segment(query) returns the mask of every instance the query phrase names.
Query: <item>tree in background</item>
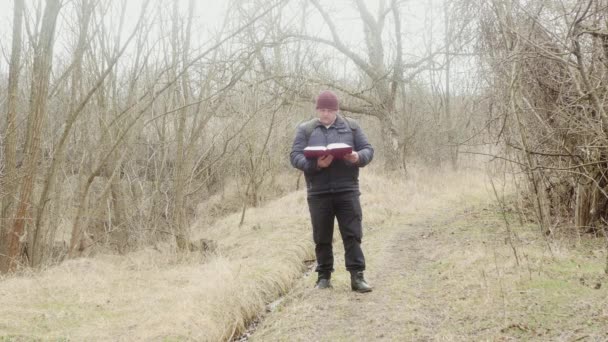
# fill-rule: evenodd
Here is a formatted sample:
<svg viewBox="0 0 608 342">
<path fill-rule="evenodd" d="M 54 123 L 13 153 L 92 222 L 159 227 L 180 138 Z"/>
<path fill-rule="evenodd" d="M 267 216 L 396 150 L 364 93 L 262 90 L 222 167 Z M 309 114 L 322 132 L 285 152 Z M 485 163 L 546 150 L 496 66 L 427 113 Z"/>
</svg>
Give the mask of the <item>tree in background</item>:
<svg viewBox="0 0 608 342">
<path fill-rule="evenodd" d="M 578 0 L 557 4 L 546 1 L 523 3 L 515 1 L 493 1 L 480 4 L 480 34 L 482 38 L 481 51 L 490 74 L 488 78 L 495 110 L 502 117 L 497 131 L 505 149 L 503 157 L 518 165 L 527 177 L 527 182 L 521 190 L 533 206 L 535 214 L 544 234 L 555 234 L 556 228 L 575 227 L 578 232 L 595 231 L 606 222 L 608 198 L 606 173 L 607 161 L 606 153 L 608 120 L 606 112 L 608 43 L 606 8 L 608 2 L 601 0 Z"/>
</svg>

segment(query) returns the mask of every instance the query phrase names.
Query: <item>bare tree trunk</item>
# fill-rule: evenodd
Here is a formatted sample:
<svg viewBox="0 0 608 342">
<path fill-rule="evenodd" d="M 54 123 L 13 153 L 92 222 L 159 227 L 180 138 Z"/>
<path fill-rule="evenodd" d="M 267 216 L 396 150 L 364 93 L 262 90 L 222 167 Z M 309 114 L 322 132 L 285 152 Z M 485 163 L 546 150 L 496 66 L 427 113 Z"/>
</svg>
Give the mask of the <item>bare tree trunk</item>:
<svg viewBox="0 0 608 342">
<path fill-rule="evenodd" d="M 381 130 L 383 138 L 383 149 L 385 152 L 385 169 L 390 171 L 391 170 L 397 170 L 400 166 L 400 157 L 402 153 L 399 140 L 399 135 L 394 126 L 393 121 L 388 116 L 382 119 Z"/>
<path fill-rule="evenodd" d="M 590 224 L 591 214 L 590 216 L 592 202 L 591 199 L 591 188 L 595 186 L 593 184 L 589 185 L 578 184 L 576 188 L 575 216 L 574 220 L 574 224 L 577 229 L 582 230 L 586 230 Z"/>
<path fill-rule="evenodd" d="M 589 184 L 577 184 L 575 191 L 575 197 L 574 224 L 576 228 L 583 232 L 587 232 L 592 231 L 597 222 L 600 218 L 601 212 L 606 200 L 599 187 L 601 182 L 589 181 Z"/>
<path fill-rule="evenodd" d="M 450 21 L 450 8 L 449 3 L 445 0 L 444 7 L 445 43 L 445 104 L 445 128 L 447 131 L 447 140 L 450 162 L 453 170 L 457 170 L 458 152 L 458 147 L 455 140 L 455 130 L 453 126 L 453 122 L 451 110 L 450 76 L 451 68 L 451 56 L 450 49 L 452 37 L 451 38 Z"/>
<path fill-rule="evenodd" d="M 56 199 L 60 197 L 63 187 L 55 188 L 58 181 L 56 173 L 59 165 L 63 164 L 65 141 L 60 139 L 59 148 L 54 151 L 53 160 L 48 170 L 45 183 L 38 204 L 33 236 L 30 241 L 30 264 L 32 267 L 39 266 L 45 259 L 46 254 L 52 245 L 57 227 L 57 215 L 52 216 L 53 223 L 46 226 L 44 220 L 51 193 Z M 71 88 L 69 103 L 69 110 L 70 116 L 77 110 L 82 90 L 82 61 L 86 49 L 88 28 L 94 5 L 88 0 L 82 2 L 81 12 L 79 18 L 79 31 L 78 42 L 74 54 L 72 67 Z M 67 127 L 71 126 L 70 122 Z"/>
<path fill-rule="evenodd" d="M 22 22 L 24 7 L 23 0 L 15 0 L 14 5 L 12 45 L 12 49 L 9 70 L 7 110 L 7 122 L 6 131 L 4 135 L 6 140 L 4 146 L 5 166 L 5 175 L 0 178 L 0 186 L 4 193 L 0 193 L 0 270 L 5 269 L 4 265 L 9 261 L 4 258 L 8 245 L 5 246 L 5 237 L 9 230 L 4 227 L 9 227 L 12 223 L 11 219 L 13 215 L 12 211 L 14 204 L 13 194 L 16 192 L 17 174 L 16 166 L 17 134 L 16 115 L 19 85 L 19 75 L 21 60 L 22 28 Z"/>
<path fill-rule="evenodd" d="M 186 203 L 185 199 L 186 193 L 187 177 L 190 161 L 186 154 L 186 120 L 188 113 L 188 108 L 184 106 L 178 113 L 176 122 L 177 134 L 177 150 L 175 162 L 174 177 L 174 191 L 175 195 L 173 215 L 173 220 L 175 231 L 176 242 L 179 249 L 183 251 L 188 250 L 189 234 L 189 227 L 187 227 L 186 212 Z M 178 2 L 174 2 L 174 8 L 172 40 L 173 48 L 173 67 L 177 69 L 179 62 L 179 49 L 178 45 L 179 41 L 179 14 L 178 12 L 179 6 Z M 188 18 L 182 51 L 182 63 L 186 66 L 188 56 L 190 35 L 195 1 L 190 0 L 188 10 Z M 190 102 L 190 88 L 188 72 L 184 72 L 181 78 L 181 91 L 182 96 L 178 97 L 178 90 L 175 95 L 176 98 L 175 105 L 179 107 L 181 99 L 185 105 Z M 178 84 L 176 88 L 180 87 Z"/>
<path fill-rule="evenodd" d="M 8 236 L 9 246 L 6 254 L 9 259 L 3 270 L 8 271 L 14 270 L 18 262 L 25 236 L 25 223 L 31 219 L 31 209 L 30 204 L 38 174 L 38 165 L 40 156 L 41 138 L 42 128 L 45 122 L 49 82 L 52 63 L 54 36 L 57 19 L 61 6 L 61 0 L 47 0 L 38 43 L 36 47 L 36 54 L 34 60 L 34 70 L 32 80 L 32 91 L 30 100 L 31 106 L 31 112 L 29 116 L 25 160 L 24 159 L 25 173 L 19 195 L 19 199 L 14 222 Z"/>
<path fill-rule="evenodd" d="M 107 201 L 111 202 L 107 215 L 107 219 L 105 224 L 110 233 L 108 235 L 114 241 L 119 241 L 122 251 L 129 243 L 129 235 L 126 227 L 127 215 L 127 205 L 122 187 L 121 175 L 121 170 L 123 167 L 123 157 L 126 152 L 117 149 L 112 158 L 109 159 L 106 165 L 106 175 L 109 188 L 109 199 L 102 197 L 99 198 L 99 203 L 96 211 L 100 213 L 103 203 Z M 125 107 L 129 108 L 133 105 L 134 91 L 133 87 L 134 77 L 132 74 Z M 112 88 L 115 98 L 118 98 L 119 89 L 117 71 L 113 69 L 111 80 Z M 125 20 L 126 2 L 124 2 L 119 27 L 123 27 Z M 120 104 L 113 100 L 112 105 L 112 112 L 120 112 Z M 120 35 L 116 35 L 114 44 L 115 50 L 118 51 L 120 46 Z M 137 63 L 139 55 L 137 55 L 134 68 L 137 68 Z M 119 136 L 120 132 L 118 128 L 115 133 Z M 138 45 L 137 50 L 139 53 L 139 45 Z M 107 61 L 111 64 L 113 62 Z"/>
</svg>

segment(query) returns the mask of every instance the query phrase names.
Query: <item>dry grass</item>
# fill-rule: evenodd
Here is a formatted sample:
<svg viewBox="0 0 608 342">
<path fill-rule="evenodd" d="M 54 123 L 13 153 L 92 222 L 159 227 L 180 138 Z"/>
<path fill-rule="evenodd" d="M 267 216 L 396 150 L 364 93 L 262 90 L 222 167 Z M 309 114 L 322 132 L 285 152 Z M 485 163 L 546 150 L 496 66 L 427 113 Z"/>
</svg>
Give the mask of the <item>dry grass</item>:
<svg viewBox="0 0 608 342">
<path fill-rule="evenodd" d="M 334 276 L 334 290 L 321 293 L 310 290 L 314 280 L 303 276 L 303 260 L 314 258 L 306 199 L 303 191 L 291 193 L 260 208 L 248 210 L 244 226 L 239 228 L 240 212 L 212 222 L 202 219 L 193 228 L 196 237 L 216 240 L 219 249 L 212 255 L 178 255 L 167 246 L 161 245 L 124 256 L 100 255 L 94 258 L 73 260 L 43 271 L 0 279 L 0 335 L 10 339 L 93 340 L 186 340 L 209 341 L 225 340 L 243 330 L 249 321 L 264 312 L 266 304 L 290 291 L 278 309 L 264 320 L 257 335 L 258 340 L 344 340 L 351 337 L 397 339 L 531 338 L 540 332 L 548 336 L 579 336 L 550 334 L 539 327 L 558 327 L 558 320 L 543 319 L 554 314 L 559 318 L 571 309 L 579 315 L 576 322 L 588 321 L 592 325 L 605 323 L 606 312 L 600 309 L 606 285 L 596 291 L 598 268 L 605 255 L 597 245 L 590 249 L 595 257 L 580 255 L 568 245 L 572 241 L 560 241 L 552 243 L 553 259 L 532 227 L 518 227 L 517 248 L 523 263 L 516 267 L 511 249 L 504 242 L 504 226 L 495 206 L 492 191 L 481 172 L 453 174 L 412 172 L 408 179 L 377 174 L 371 170 L 364 170 L 361 180 L 365 227 L 364 246 L 369 266 L 368 277 L 377 288 L 369 297 L 350 293 L 348 276 L 344 270 L 340 239 L 336 234 L 336 272 Z M 353 315 L 363 305 L 368 315 Z M 597 316 L 594 320 L 584 313 L 587 307 Z M 318 330 L 328 324 L 328 334 L 319 335 Z M 579 241 L 579 249 L 583 244 L 594 245 L 593 241 Z M 351 329 L 344 335 L 340 327 Z M 332 320 L 318 319 L 330 315 Z M 287 175 L 286 183 L 294 180 Z"/>
<path fill-rule="evenodd" d="M 203 237 L 217 240 L 218 248 L 217 254 L 205 256 L 199 254 L 177 255 L 164 245 L 124 256 L 100 255 L 95 258 L 72 260 L 43 271 L 0 279 L 0 336 L 25 339 L 114 340 L 186 340 L 209 341 L 225 340 L 245 327 L 245 323 L 264 310 L 265 304 L 286 292 L 303 272 L 303 260 L 312 258 L 308 216 L 304 192 L 290 194 L 262 208 L 248 210 L 246 224 L 238 228 L 239 212 L 216 222 L 212 227 L 193 227 L 194 232 Z"/>
<path fill-rule="evenodd" d="M 291 341 L 327 340 L 338 341 L 361 340 L 549 340 L 606 340 L 608 319 L 607 280 L 603 274 L 604 249 L 602 240 L 592 239 L 551 241 L 551 250 L 534 225 L 520 226 L 514 213 L 506 213 L 514 233 L 514 245 L 521 263 L 517 265 L 511 245 L 507 243 L 503 216 L 495 202 L 493 192 L 481 173 L 440 175 L 425 174 L 401 183 L 371 176 L 368 185 L 378 186 L 380 191 L 369 188 L 363 198 L 366 226 L 364 248 L 368 262 L 368 278 L 376 288 L 371 294 L 360 295 L 350 292 L 348 277 L 342 266 L 341 244 L 335 247 L 338 266 L 333 278 L 334 290 L 324 292 L 311 289 L 314 280 L 309 278 L 298 282 L 276 314 L 268 316 L 254 335 L 254 340 Z"/>
<path fill-rule="evenodd" d="M 430 302 L 430 306 L 442 311 L 440 315 L 449 318 L 431 330 L 436 338 L 461 340 L 470 338 L 487 340 L 508 339 L 568 341 L 581 338 L 591 340 L 605 340 L 608 336 L 605 328 L 608 316 L 606 309 L 606 278 L 603 273 L 603 242 L 590 238 L 586 244 L 570 245 L 573 241 L 545 241 L 534 225 L 518 226 L 516 217 L 508 217 L 516 236 L 513 243 L 519 259 L 519 266 L 513 250 L 507 240 L 501 215 L 495 206 L 462 213 L 448 224 L 437 223 L 430 228 L 439 235 L 434 243 L 437 248 L 431 253 L 426 253 L 433 262 L 429 265 L 430 275 L 434 273 L 441 282 L 441 286 L 433 286 L 438 292 Z"/>
<path fill-rule="evenodd" d="M 343 266 L 343 249 L 338 233 L 334 247 L 336 272 L 332 275 L 333 291 L 320 292 L 313 290 L 314 279 L 307 277 L 298 282 L 279 309 L 279 313 L 268 317 L 254 336 L 254 340 L 266 341 L 274 340 L 289 341 L 328 340 L 336 341 L 347 340 L 374 340 L 379 330 L 385 329 L 393 334 L 403 327 L 403 323 L 398 327 L 390 321 L 401 314 L 388 309 L 385 304 L 399 305 L 401 300 L 396 296 L 405 290 L 399 282 L 379 285 L 379 280 L 386 272 L 407 272 L 406 265 L 388 256 L 394 246 L 399 252 L 414 242 L 405 243 L 394 240 L 396 232 L 408 230 L 411 223 L 450 217 L 443 210 L 447 207 L 469 205 L 486 205 L 493 202 L 481 171 L 457 173 L 410 172 L 409 178 L 405 179 L 369 172 L 362 179 L 362 203 L 364 215 L 364 239 L 363 247 L 368 263 L 368 277 L 374 285 L 387 286 L 387 291 L 373 292 L 371 296 L 361 296 L 350 291 L 349 277 Z M 365 298 L 370 298 L 371 306 L 365 304 Z M 404 313 L 408 310 L 400 307 Z M 392 337 L 402 337 L 397 334 Z"/>
</svg>

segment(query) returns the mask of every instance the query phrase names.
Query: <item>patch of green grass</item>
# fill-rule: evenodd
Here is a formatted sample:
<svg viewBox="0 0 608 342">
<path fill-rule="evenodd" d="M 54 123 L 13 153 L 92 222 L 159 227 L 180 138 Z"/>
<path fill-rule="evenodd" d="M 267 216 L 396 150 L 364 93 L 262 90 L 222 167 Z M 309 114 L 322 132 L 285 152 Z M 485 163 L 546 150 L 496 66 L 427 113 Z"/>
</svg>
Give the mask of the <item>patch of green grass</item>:
<svg viewBox="0 0 608 342">
<path fill-rule="evenodd" d="M 30 337 L 14 335 L 7 335 L 5 336 L 0 336 L 0 342 L 13 342 L 32 341 L 37 341 L 37 340 Z"/>
<path fill-rule="evenodd" d="M 578 284 L 563 279 L 535 278 L 531 279 L 533 280 L 529 280 L 525 283 L 525 287 L 529 289 L 535 289 L 539 290 L 550 291 L 552 297 L 556 297 L 562 294 L 566 293 L 570 294 L 574 294 L 581 291 L 582 287 Z"/>
<path fill-rule="evenodd" d="M 524 322 L 528 322 L 538 328 L 546 328 L 559 331 L 565 326 L 581 326 L 585 320 L 589 319 L 589 312 L 585 309 L 581 309 L 581 301 L 597 302 L 592 298 L 597 298 L 598 305 L 602 300 L 599 291 L 583 285 L 573 280 L 540 277 L 530 280 L 518 284 L 518 290 L 526 293 L 517 298 L 518 294 L 514 294 L 513 307 L 520 307 L 519 313 L 520 317 Z"/>
<path fill-rule="evenodd" d="M 585 273 L 594 274 L 602 274 L 604 270 L 605 265 L 601 262 L 596 261 L 587 259 L 583 260 L 573 259 L 568 259 L 566 260 L 559 260 L 548 264 L 544 267 L 549 271 L 561 274 L 569 274 L 571 275 Z"/>
<path fill-rule="evenodd" d="M 435 271 L 443 273 L 448 271 L 452 269 L 454 267 L 454 263 L 450 261 L 446 260 L 441 260 L 433 262 L 430 268 Z"/>
<path fill-rule="evenodd" d="M 69 301 L 51 300 L 46 300 L 35 305 L 28 321 L 28 326 L 33 327 L 31 333 L 37 335 L 46 335 L 50 333 L 55 333 L 80 327 L 87 322 L 97 320 L 101 318 L 108 319 L 115 319 L 119 316 L 118 313 L 102 306 L 91 303 L 77 303 Z M 62 341 L 62 339 L 57 339 L 57 341 Z"/>
<path fill-rule="evenodd" d="M 8 335 L 4 336 L 0 336 L 0 342 L 22 342 L 39 341 L 60 342 L 67 342 L 70 340 L 67 338 L 58 338 L 52 339 L 36 337 L 32 336 L 14 335 Z"/>
<path fill-rule="evenodd" d="M 559 336 L 565 327 L 585 327 L 584 331 L 592 332 L 601 331 L 602 321 L 590 320 L 588 310 L 582 308 L 581 299 L 595 306 L 606 302 L 605 296 L 608 280 L 604 275 L 605 260 L 596 239 L 580 239 L 575 246 L 558 248 L 555 258 L 549 257 L 545 241 L 537 225 L 528 222 L 521 226 L 517 213 L 511 212 L 505 213 L 510 229 L 515 235 L 512 240 L 520 258 L 520 267 L 508 262 L 512 250 L 507 241 L 505 219 L 499 207 L 484 207 L 467 208 L 451 222 L 445 223 L 443 231 L 450 240 L 462 242 L 467 246 L 470 256 L 467 261 L 465 252 L 451 252 L 445 260 L 433 262 L 432 269 L 443 274 L 453 271 L 457 273 L 467 268 L 498 264 L 504 289 L 498 293 L 490 292 L 493 300 L 488 303 L 483 290 L 460 291 L 461 295 L 448 307 L 453 318 L 467 312 L 472 307 L 477 307 L 489 317 L 502 311 L 508 324 L 496 320 L 494 328 L 471 324 L 475 319 L 458 322 L 464 335 L 470 337 L 477 333 L 481 336 L 494 338 L 499 336 L 524 340 Z M 488 249 L 478 255 L 473 252 L 481 247 L 482 242 Z M 524 268 L 527 264 L 537 270 L 527 275 Z M 497 276 L 489 273 L 490 287 L 497 286 L 492 280 Z M 456 332 L 455 326 L 448 326 L 442 330 Z M 460 286 L 469 279 L 459 279 Z M 495 261 L 491 255 L 499 255 Z M 435 230 L 442 231 L 440 224 Z M 505 295 L 505 302 L 499 299 Z"/>
</svg>

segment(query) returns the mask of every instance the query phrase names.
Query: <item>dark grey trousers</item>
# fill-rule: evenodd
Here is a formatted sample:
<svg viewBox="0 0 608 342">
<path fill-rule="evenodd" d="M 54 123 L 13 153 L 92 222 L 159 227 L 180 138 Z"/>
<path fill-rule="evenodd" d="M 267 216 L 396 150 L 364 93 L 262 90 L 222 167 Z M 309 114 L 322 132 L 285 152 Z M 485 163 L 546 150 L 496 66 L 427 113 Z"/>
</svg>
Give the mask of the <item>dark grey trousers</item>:
<svg viewBox="0 0 608 342">
<path fill-rule="evenodd" d="M 334 219 L 337 218 L 339 228 L 343 242 L 345 251 L 345 266 L 348 271 L 363 271 L 365 268 L 365 259 L 361 248 L 362 232 L 362 212 L 359 197 L 360 195 L 358 191 L 352 191 L 343 193 L 308 196 L 308 202 L 313 229 L 313 238 L 316 246 L 315 249 L 317 261 L 316 271 L 321 273 L 332 272 L 334 269 L 334 262 L 332 245 L 334 226 Z"/>
</svg>

